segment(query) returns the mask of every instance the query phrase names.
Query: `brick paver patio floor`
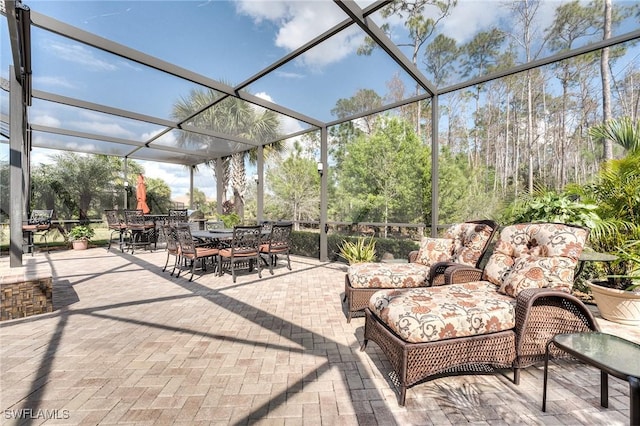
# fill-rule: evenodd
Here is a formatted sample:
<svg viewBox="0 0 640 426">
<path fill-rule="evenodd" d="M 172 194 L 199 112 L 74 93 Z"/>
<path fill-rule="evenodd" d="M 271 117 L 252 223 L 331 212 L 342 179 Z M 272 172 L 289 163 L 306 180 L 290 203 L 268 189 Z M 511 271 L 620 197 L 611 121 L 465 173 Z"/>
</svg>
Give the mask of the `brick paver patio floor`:
<svg viewBox="0 0 640 426">
<path fill-rule="evenodd" d="M 517 424 L 629 424 L 628 384 L 617 379 L 610 378 L 610 409 L 599 406 L 599 370 L 572 361 L 552 362 L 547 413 L 541 413 L 542 365 L 524 370 L 519 387 L 511 382 L 512 373 L 443 377 L 409 389 L 406 407 L 399 407 L 388 364 L 375 342 L 361 352 L 364 319 L 356 316 L 348 325 L 342 305 L 345 265 L 292 256 L 292 272 L 280 264 L 271 276 L 267 269 L 259 280 L 256 273 L 241 272 L 235 285 L 230 276 L 196 275 L 193 282 L 161 272 L 167 253 L 139 251 L 132 255 L 95 247 L 84 252 L 61 251 L 35 255 L 39 262 L 50 262 L 54 277 L 54 313 L 0 323 L 0 400 L 2 424 L 241 424 L 378 425 Z M 623 327 L 601 320 L 603 330 L 640 342 L 638 327 Z"/>
</svg>

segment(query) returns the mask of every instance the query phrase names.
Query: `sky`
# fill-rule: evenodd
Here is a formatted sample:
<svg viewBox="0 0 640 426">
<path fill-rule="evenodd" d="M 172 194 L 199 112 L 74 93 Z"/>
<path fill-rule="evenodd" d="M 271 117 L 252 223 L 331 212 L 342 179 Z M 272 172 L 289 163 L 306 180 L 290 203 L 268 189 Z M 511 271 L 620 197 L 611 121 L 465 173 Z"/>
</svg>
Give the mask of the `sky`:
<svg viewBox="0 0 640 426">
<path fill-rule="evenodd" d="M 40 1 L 23 1 L 34 11 L 214 79 L 233 85 L 239 84 L 345 18 L 344 12 L 330 0 L 282 1 L 278 0 L 114 1 Z M 47 64 L 34 69 L 33 88 L 166 119 L 170 118 L 172 104 L 198 85 L 187 82 L 44 31 L 34 27 L 33 48 L 34 64 Z M 379 50 L 368 56 L 357 55 L 356 51 L 363 42 L 363 31 L 353 26 L 248 87 L 249 92 L 323 121 L 335 119 L 330 112 L 338 99 L 351 97 L 360 88 L 372 88 L 382 95 L 387 92 L 386 83 L 398 72 L 409 88 L 414 84 Z M 54 106 L 35 103 L 30 114 L 31 122 L 55 127 L 62 120 L 74 130 L 143 141 L 163 128 L 107 118 L 97 113 L 54 110 Z M 509 11 L 500 0 L 462 0 L 442 24 L 442 32 L 463 44 L 478 32 L 508 19 Z M 184 196 L 189 190 L 189 175 L 184 166 L 135 160 L 143 165 L 146 176 L 164 179 L 171 188 L 173 197 Z M 215 198 L 215 184 L 210 170 L 203 165 L 195 176 L 195 185 L 210 198 Z M 1 76 L 8 79 L 8 65 L 11 61 L 5 20 L 0 47 Z M 559 1 L 548 0 L 541 3 L 538 27 L 545 28 L 550 23 Z M 391 22 L 391 38 L 399 44 L 407 38 L 400 20 Z M 35 149 L 32 156 L 35 164 L 48 161 L 49 150 Z M 302 129 L 301 123 L 287 119 L 282 126 L 292 132 Z M 6 108 L 6 96 L 2 96 L 3 114 Z M 365 7 L 371 1 L 357 1 L 360 6 Z M 374 15 L 373 20 L 380 25 L 380 16 Z M 409 58 L 412 53 L 400 45 Z"/>
</svg>

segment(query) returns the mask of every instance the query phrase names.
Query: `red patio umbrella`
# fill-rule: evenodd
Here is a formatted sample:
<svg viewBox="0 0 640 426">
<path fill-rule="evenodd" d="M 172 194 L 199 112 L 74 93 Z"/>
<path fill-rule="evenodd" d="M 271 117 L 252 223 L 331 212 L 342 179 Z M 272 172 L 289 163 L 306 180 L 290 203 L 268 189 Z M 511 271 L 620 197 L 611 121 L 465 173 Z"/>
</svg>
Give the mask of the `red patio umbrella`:
<svg viewBox="0 0 640 426">
<path fill-rule="evenodd" d="M 136 196 L 137 198 L 137 209 L 142 210 L 144 214 L 147 214 L 151 211 L 147 204 L 146 199 L 146 187 L 145 180 L 142 174 L 139 174 L 137 180 Z"/>
</svg>

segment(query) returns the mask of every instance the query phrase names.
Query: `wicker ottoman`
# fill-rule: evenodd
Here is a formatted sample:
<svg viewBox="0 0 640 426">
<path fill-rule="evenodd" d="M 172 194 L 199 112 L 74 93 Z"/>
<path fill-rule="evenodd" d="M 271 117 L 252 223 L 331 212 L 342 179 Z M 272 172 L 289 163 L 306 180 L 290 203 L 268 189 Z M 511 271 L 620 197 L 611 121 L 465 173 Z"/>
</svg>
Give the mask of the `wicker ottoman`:
<svg viewBox="0 0 640 426">
<path fill-rule="evenodd" d="M 428 285 L 427 279 L 429 272 L 429 267 L 416 263 L 362 263 L 351 265 L 345 277 L 345 292 L 343 301 L 347 302 L 347 321 L 350 322 L 353 313 L 364 310 L 368 306 L 370 297 L 377 291 L 382 289 L 405 288 L 414 288 Z"/>
</svg>

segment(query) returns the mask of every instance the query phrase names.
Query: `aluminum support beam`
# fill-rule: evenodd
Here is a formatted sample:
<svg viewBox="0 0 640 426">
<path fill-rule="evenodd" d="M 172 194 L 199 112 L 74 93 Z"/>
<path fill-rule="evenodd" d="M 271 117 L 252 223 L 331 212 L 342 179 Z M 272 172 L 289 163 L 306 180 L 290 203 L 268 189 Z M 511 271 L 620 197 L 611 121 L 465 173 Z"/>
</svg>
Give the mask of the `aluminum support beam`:
<svg viewBox="0 0 640 426">
<path fill-rule="evenodd" d="M 439 142 L 439 95 L 436 94 L 431 100 L 432 122 L 431 145 L 431 180 L 432 184 L 431 193 L 431 237 L 437 237 L 439 218 Z"/>
<path fill-rule="evenodd" d="M 24 209 L 26 201 L 26 186 L 23 173 L 28 172 L 28 155 L 25 151 L 25 112 L 22 87 L 15 72 L 15 68 L 11 65 L 10 70 L 10 150 L 9 158 L 10 168 L 9 174 L 10 194 L 10 246 L 9 251 L 11 268 L 23 266 L 22 262 L 23 250 L 23 242 L 22 221 L 27 218 Z"/>
<path fill-rule="evenodd" d="M 328 262 L 328 244 L 327 225 L 328 217 L 327 213 L 328 207 L 328 136 L 328 130 L 326 126 L 321 127 L 321 144 L 320 161 L 322 164 L 321 183 L 320 206 L 320 222 L 319 226 L 320 242 L 320 248 L 319 261 Z"/>
<path fill-rule="evenodd" d="M 257 180 L 256 184 L 257 196 L 257 209 L 256 218 L 259 224 L 263 220 L 264 208 L 264 146 L 259 146 L 257 154 Z"/>
</svg>

